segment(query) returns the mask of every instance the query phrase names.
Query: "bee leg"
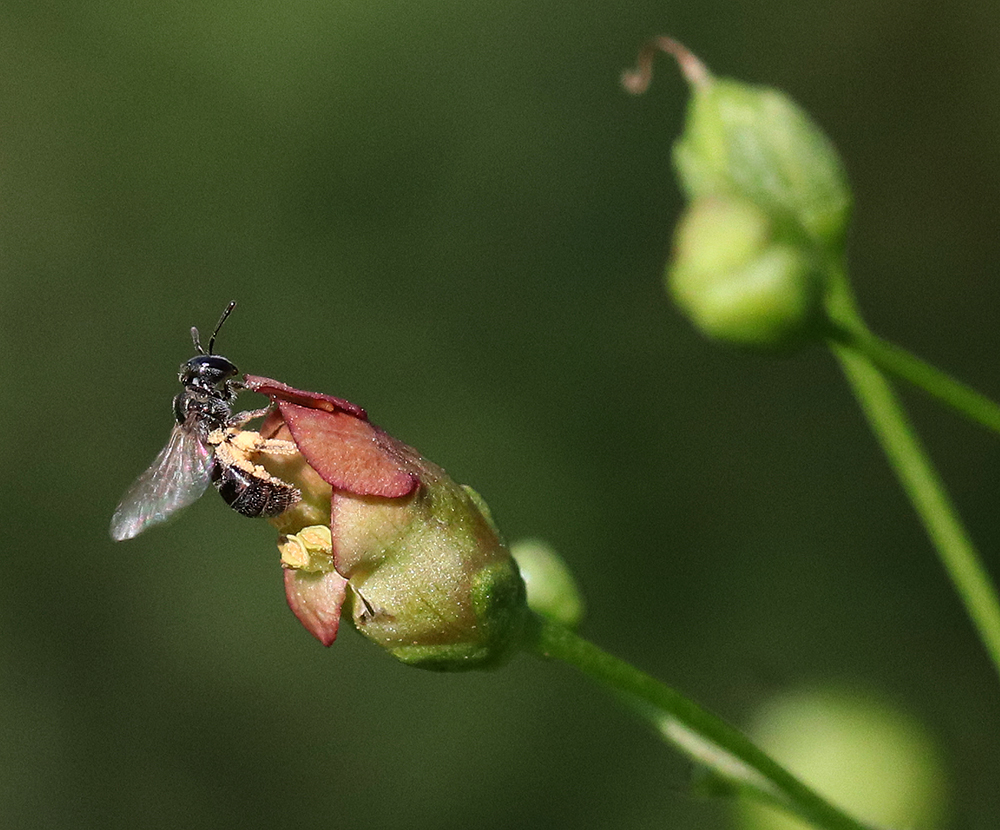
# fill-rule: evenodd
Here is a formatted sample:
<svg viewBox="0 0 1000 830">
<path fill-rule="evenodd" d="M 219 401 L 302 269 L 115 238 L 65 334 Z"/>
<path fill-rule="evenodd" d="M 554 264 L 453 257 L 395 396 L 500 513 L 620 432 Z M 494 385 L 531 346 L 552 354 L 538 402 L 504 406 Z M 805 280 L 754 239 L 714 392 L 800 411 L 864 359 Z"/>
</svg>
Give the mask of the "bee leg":
<svg viewBox="0 0 1000 830">
<path fill-rule="evenodd" d="M 293 455 L 297 453 L 298 449 L 294 442 L 282 439 L 264 438 L 257 432 L 247 430 L 243 431 L 235 431 L 229 435 L 227 440 L 246 454 L 267 453 L 277 455 Z"/>
<path fill-rule="evenodd" d="M 262 439 L 255 452 L 260 452 L 279 455 L 293 455 L 299 452 L 298 448 L 294 442 L 280 439 Z"/>
<path fill-rule="evenodd" d="M 269 411 L 269 407 L 237 413 L 231 416 L 226 423 L 229 427 L 241 427 L 251 420 L 267 415 Z"/>
</svg>

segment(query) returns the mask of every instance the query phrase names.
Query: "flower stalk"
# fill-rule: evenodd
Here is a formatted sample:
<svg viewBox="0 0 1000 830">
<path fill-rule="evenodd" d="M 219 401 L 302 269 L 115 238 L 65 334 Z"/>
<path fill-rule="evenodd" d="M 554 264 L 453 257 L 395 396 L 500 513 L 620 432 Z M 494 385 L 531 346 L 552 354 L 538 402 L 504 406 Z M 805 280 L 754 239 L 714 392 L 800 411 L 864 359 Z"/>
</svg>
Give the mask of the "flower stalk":
<svg viewBox="0 0 1000 830">
<path fill-rule="evenodd" d="M 834 341 L 829 345 L 840 364 L 871 427 L 918 515 L 996 670 L 1000 674 L 1000 608 L 995 587 L 938 474 L 889 383 L 866 353 Z"/>
<path fill-rule="evenodd" d="M 997 673 L 1000 674 L 1000 599 L 979 552 L 904 409 L 883 372 L 891 372 L 911 382 L 937 398 L 988 426 L 996 405 L 978 393 L 896 347 L 883 343 L 870 333 L 859 312 L 844 266 L 830 269 L 826 302 L 830 324 L 826 342 L 841 366 L 855 396 L 900 483 L 913 506 Z"/>
<path fill-rule="evenodd" d="M 875 830 L 872 826 L 861 822 L 833 805 L 785 769 L 736 729 L 674 690 L 626 662 L 604 651 L 564 626 L 539 616 L 533 616 L 528 625 L 524 648 L 538 656 L 563 662 L 574 667 L 603 687 L 619 696 L 636 711 L 652 723 L 659 733 L 697 763 L 705 767 L 736 792 L 781 807 L 824 830 Z"/>
<path fill-rule="evenodd" d="M 829 337 L 830 341 L 866 358 L 870 363 L 886 373 L 904 380 L 975 423 L 1000 434 L 1000 405 L 981 393 L 897 345 L 884 340 L 860 325 L 837 324 L 830 327 Z"/>
</svg>

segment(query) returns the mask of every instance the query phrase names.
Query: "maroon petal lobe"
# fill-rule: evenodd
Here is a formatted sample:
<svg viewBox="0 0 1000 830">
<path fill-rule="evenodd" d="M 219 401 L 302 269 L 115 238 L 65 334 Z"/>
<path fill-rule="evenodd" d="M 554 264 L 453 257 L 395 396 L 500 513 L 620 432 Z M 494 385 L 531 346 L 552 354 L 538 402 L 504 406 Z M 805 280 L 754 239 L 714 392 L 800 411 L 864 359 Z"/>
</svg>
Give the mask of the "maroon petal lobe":
<svg viewBox="0 0 1000 830">
<path fill-rule="evenodd" d="M 296 389 L 273 379 L 248 374 L 244 376 L 243 382 L 247 388 L 268 396 L 275 400 L 283 400 L 306 407 L 331 412 L 344 412 L 360 419 L 367 420 L 367 414 L 364 409 L 348 401 L 333 396 Z"/>
<path fill-rule="evenodd" d="M 271 379 L 248 375 L 243 378 L 247 387 L 270 397 L 277 402 L 282 418 L 289 428 L 296 444 L 309 465 L 332 487 L 358 495 L 397 498 L 411 493 L 419 484 L 419 469 L 410 456 L 414 452 L 368 421 L 364 410 L 349 402 L 335 397 L 296 389 Z"/>
<path fill-rule="evenodd" d="M 413 491 L 419 482 L 411 463 L 395 450 L 391 437 L 369 422 L 341 412 L 326 412 L 279 400 L 278 405 L 282 416 L 307 463 L 332 487 L 358 495 L 394 498 L 404 496 Z"/>
<path fill-rule="evenodd" d="M 335 640 L 337 635 L 342 606 L 346 596 L 347 580 L 335 572 L 319 574 L 287 569 L 283 572 L 288 605 L 306 629 L 325 646 L 330 646 Z"/>
</svg>

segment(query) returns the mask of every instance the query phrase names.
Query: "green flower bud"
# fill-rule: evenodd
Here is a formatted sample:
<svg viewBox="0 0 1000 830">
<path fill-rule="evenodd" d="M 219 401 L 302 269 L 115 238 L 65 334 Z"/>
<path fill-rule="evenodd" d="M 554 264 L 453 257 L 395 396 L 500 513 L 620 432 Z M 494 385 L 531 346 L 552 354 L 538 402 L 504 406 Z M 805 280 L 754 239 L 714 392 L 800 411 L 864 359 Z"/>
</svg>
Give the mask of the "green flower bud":
<svg viewBox="0 0 1000 830">
<path fill-rule="evenodd" d="M 264 377 L 246 376 L 247 387 L 270 396 L 277 406 L 260 429 L 267 439 L 256 459 L 270 474 L 296 487 L 302 496 L 297 504 L 272 520 L 282 533 L 279 542 L 289 605 L 306 628 L 327 646 L 335 640 L 343 609 L 358 631 L 405 663 L 436 670 L 457 670 L 493 666 L 509 655 L 518 644 L 527 609 L 524 584 L 515 563 L 502 541 L 483 500 L 471 488 L 459 486 L 443 470 L 369 422 L 365 410 L 334 397 L 296 390 Z M 268 455 L 267 446 L 291 441 L 299 452 Z"/>
<path fill-rule="evenodd" d="M 833 802 L 875 826 L 928 830 L 942 826 L 946 802 L 946 772 L 936 747 L 920 723 L 870 696 L 828 690 L 798 691 L 770 702 L 759 714 L 749 734 L 784 766 Z M 738 801 L 739 826 L 747 830 L 807 830 L 811 825 L 757 802 L 746 799 Z"/>
<path fill-rule="evenodd" d="M 674 146 L 674 163 L 682 188 L 692 203 L 675 235 L 675 257 L 668 271 L 668 286 L 676 301 L 708 336 L 743 346 L 786 351 L 823 334 L 824 296 L 827 276 L 841 260 L 852 197 L 840 159 L 828 139 L 799 106 L 778 90 L 713 77 L 699 59 L 678 42 L 663 36 L 644 46 L 636 69 L 622 76 L 626 90 L 637 94 L 645 91 L 651 78 L 653 57 L 658 50 L 673 54 L 692 89 L 684 130 Z"/>
<path fill-rule="evenodd" d="M 527 604 L 532 611 L 570 628 L 575 628 L 584 617 L 585 605 L 575 579 L 563 560 L 552 547 L 540 540 L 528 539 L 519 541 L 511 545 L 511 553 L 516 561 L 527 590 Z"/>
<path fill-rule="evenodd" d="M 808 247 L 786 227 L 780 227 L 766 211 L 753 202 L 733 196 L 706 196 L 697 198 L 686 211 L 675 232 L 673 256 L 665 274 L 668 291 L 690 319 L 707 336 L 740 346 L 788 351 L 818 333 L 822 314 L 822 278 Z"/>
<path fill-rule="evenodd" d="M 691 53 L 673 40 L 658 44 L 676 55 L 692 89 L 684 132 L 674 145 L 674 163 L 682 186 L 690 200 L 709 194 L 733 193 L 757 203 L 779 220 L 797 224 L 809 239 L 822 248 L 840 253 L 850 215 L 851 193 L 840 158 L 829 139 L 795 102 L 778 90 L 727 79 L 715 79 Z"/>
</svg>

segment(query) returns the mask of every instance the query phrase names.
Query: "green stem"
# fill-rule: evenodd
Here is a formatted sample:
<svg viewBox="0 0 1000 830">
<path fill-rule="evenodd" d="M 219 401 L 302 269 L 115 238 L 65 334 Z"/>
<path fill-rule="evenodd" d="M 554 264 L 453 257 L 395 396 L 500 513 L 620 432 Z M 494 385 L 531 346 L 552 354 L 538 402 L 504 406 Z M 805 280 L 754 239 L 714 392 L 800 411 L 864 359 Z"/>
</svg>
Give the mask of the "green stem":
<svg viewBox="0 0 1000 830">
<path fill-rule="evenodd" d="M 890 385 L 870 358 L 868 350 L 858 349 L 853 341 L 849 344 L 833 342 L 831 346 L 854 390 L 855 394 L 902 485 L 911 500 L 996 668 L 1000 673 L 1000 603 L 989 576 L 938 475 Z"/>
<path fill-rule="evenodd" d="M 1000 406 L 992 400 L 900 347 L 879 338 L 862 326 L 841 326 L 834 327 L 830 335 L 836 342 L 863 355 L 873 364 L 885 372 L 902 378 L 972 420 L 1000 434 Z"/>
<path fill-rule="evenodd" d="M 732 726 L 642 671 L 602 650 L 563 626 L 539 617 L 534 617 L 526 648 L 540 656 L 560 660 L 576 668 L 605 688 L 619 694 L 638 711 L 651 720 L 659 732 L 698 763 L 706 766 L 738 791 L 784 808 L 824 830 L 872 830 L 868 826 L 839 810 L 792 775 Z"/>
</svg>

